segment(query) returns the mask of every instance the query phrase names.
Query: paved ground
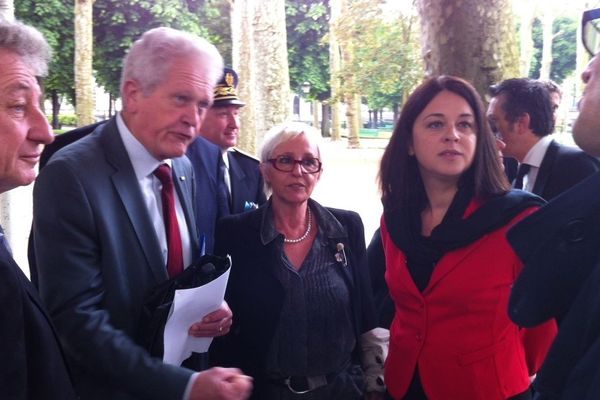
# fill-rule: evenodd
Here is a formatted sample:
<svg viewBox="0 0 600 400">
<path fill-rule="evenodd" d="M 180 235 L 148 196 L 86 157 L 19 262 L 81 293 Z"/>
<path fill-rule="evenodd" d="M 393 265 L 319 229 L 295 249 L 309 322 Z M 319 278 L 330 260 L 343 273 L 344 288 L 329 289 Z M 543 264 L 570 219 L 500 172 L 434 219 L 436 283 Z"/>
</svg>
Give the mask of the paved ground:
<svg viewBox="0 0 600 400">
<path fill-rule="evenodd" d="M 387 144 L 387 140 L 377 139 L 361 139 L 361 149 L 348 149 L 346 140 L 336 142 L 326 141 L 324 145 L 324 152 L 323 156 L 324 168 L 322 177 L 313 194 L 313 198 L 323 205 L 339 208 L 353 210 L 360 214 L 364 223 L 367 246 L 373 233 L 379 225 L 382 209 L 378 187 L 376 179 L 379 167 L 379 163 L 384 149 Z"/>
</svg>

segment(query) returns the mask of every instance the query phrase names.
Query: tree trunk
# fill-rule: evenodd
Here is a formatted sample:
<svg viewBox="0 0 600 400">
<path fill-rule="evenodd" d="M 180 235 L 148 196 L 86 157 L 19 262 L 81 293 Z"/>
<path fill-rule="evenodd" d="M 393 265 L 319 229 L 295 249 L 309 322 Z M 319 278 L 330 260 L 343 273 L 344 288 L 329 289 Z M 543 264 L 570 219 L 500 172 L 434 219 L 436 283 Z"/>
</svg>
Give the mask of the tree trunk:
<svg viewBox="0 0 600 400">
<path fill-rule="evenodd" d="M 346 116 L 348 127 L 348 148 L 360 148 L 359 132 L 360 130 L 360 96 L 350 94 L 346 96 Z"/>
<path fill-rule="evenodd" d="M 534 18 L 535 4 L 530 2 L 522 2 L 520 5 L 521 8 L 520 13 L 520 28 L 519 32 L 520 40 L 520 76 L 527 77 L 529 74 L 531 67 L 531 62 L 533 54 L 532 22 Z"/>
<path fill-rule="evenodd" d="M 331 111 L 331 140 L 341 140 L 341 117 L 340 90 L 340 78 L 341 62 L 340 49 L 334 27 L 341 12 L 341 4 L 340 0 L 330 0 L 330 24 L 329 35 L 330 65 Z"/>
<path fill-rule="evenodd" d="M 5 21 L 10 21 L 14 20 L 14 2 L 11 0 L 0 0 L 0 21 L 4 20 Z"/>
<path fill-rule="evenodd" d="M 321 129 L 321 133 L 323 137 L 330 137 L 331 135 L 330 129 L 331 127 L 330 121 L 331 117 L 331 106 L 326 102 L 324 102 L 320 105 L 322 105 L 322 116 Z"/>
<path fill-rule="evenodd" d="M 240 74 L 239 96 L 247 104 L 242 113 L 240 147 L 247 151 L 254 153 L 268 130 L 287 119 L 291 112 L 289 102 L 290 97 L 289 74 L 287 59 L 287 50 L 284 0 L 234 0 L 232 2 L 232 58 L 234 67 Z M 259 115 L 258 120 L 254 115 Z"/>
<path fill-rule="evenodd" d="M 549 6 L 545 7 L 542 19 L 543 35 L 543 40 L 542 55 L 540 71 L 540 79 L 546 80 L 550 79 L 550 72 L 552 60 L 553 27 L 553 23 L 554 19 L 552 8 Z"/>
<path fill-rule="evenodd" d="M 426 65 L 426 76 L 433 76 L 447 74 L 459 76 L 471 82 L 482 96 L 486 94 L 489 86 L 509 77 L 519 76 L 518 51 L 513 13 L 510 0 L 464 0 L 460 1 L 434 0 L 417 0 L 418 11 L 421 17 L 422 39 L 422 50 Z"/>
<path fill-rule="evenodd" d="M 261 142 L 266 132 L 274 126 L 284 121 L 291 115 L 289 74 L 287 52 L 287 34 L 285 20 L 285 0 L 262 0 L 254 2 L 256 7 L 253 19 L 254 40 L 256 55 L 254 59 L 254 67 L 256 71 L 260 71 L 260 77 L 256 80 L 257 92 L 259 96 L 256 111 L 260 117 L 257 121 L 257 140 Z"/>
<path fill-rule="evenodd" d="M 312 123 L 314 128 L 318 130 L 320 130 L 321 129 L 319 116 L 320 102 L 317 100 L 313 100 L 311 105 L 312 115 L 313 122 Z"/>
<path fill-rule="evenodd" d="M 355 89 L 355 80 L 350 68 L 346 68 L 343 77 L 346 108 L 346 114 L 348 133 L 348 148 L 360 148 L 359 136 L 360 124 L 360 98 Z M 344 42 L 340 44 L 342 66 L 352 66 L 354 55 L 354 45 L 352 37 L 348 37 Z M 341 0 L 341 14 L 345 14 L 348 6 L 348 0 Z"/>
<path fill-rule="evenodd" d="M 93 52 L 93 0 L 75 0 L 75 51 L 74 64 L 76 105 L 77 125 L 82 126 L 94 123 L 94 84 L 92 68 Z"/>
<path fill-rule="evenodd" d="M 61 103 L 60 102 L 60 98 L 57 91 L 53 89 L 50 93 L 51 97 L 52 109 L 52 128 L 55 129 L 60 129 L 60 125 L 59 116 Z"/>
</svg>

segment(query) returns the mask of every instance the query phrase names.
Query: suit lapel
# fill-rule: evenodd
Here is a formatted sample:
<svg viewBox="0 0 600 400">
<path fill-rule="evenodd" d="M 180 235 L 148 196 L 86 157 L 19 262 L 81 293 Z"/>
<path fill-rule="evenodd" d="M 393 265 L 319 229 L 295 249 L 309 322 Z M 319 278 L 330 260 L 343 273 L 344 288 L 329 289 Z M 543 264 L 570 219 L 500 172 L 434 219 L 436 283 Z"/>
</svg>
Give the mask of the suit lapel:
<svg viewBox="0 0 600 400">
<path fill-rule="evenodd" d="M 27 278 L 8 251 L 4 246 L 0 245 L 0 263 L 6 264 L 8 268 L 13 269 L 15 272 L 16 278 L 21 282 L 21 286 L 31 301 L 39 310 L 48 323 L 49 326 L 53 326 L 51 321 L 45 310 L 37 292 L 32 283 Z M 58 343 L 58 338 L 56 338 L 56 339 Z"/>
<path fill-rule="evenodd" d="M 104 129 L 101 144 L 108 163 L 116 170 L 110 177 L 136 234 L 139 245 L 144 253 L 148 265 L 157 282 L 163 282 L 166 276 L 166 271 L 163 264 L 159 241 L 157 237 L 149 214 L 146 208 L 140 188 L 131 163 L 117 129 L 114 117 Z"/>
<path fill-rule="evenodd" d="M 188 229 L 190 235 L 193 252 L 192 260 L 197 257 L 196 250 L 198 247 L 198 238 L 194 215 L 193 213 L 194 207 L 193 203 L 194 199 L 192 186 L 193 178 L 189 173 L 191 169 L 190 167 L 187 174 L 184 167 L 182 158 L 173 159 L 173 181 L 185 216 Z"/>
<path fill-rule="evenodd" d="M 430 280 L 423 294 L 425 294 L 431 291 L 435 286 L 441 280 L 460 265 L 463 260 L 482 244 L 484 240 L 480 239 L 465 247 L 448 252 L 442 257 L 434 269 Z"/>
<path fill-rule="evenodd" d="M 537 195 L 542 196 L 549 179 L 552 169 L 554 163 L 558 152 L 558 145 L 553 139 L 549 145 L 540 166 L 532 192 Z"/>
</svg>

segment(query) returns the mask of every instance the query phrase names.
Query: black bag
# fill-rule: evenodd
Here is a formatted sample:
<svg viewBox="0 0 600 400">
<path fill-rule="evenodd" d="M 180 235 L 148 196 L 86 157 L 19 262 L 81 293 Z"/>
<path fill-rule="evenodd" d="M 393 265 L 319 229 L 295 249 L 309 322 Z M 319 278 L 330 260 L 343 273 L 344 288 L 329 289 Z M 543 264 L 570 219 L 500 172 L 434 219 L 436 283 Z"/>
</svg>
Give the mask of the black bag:
<svg viewBox="0 0 600 400">
<path fill-rule="evenodd" d="M 219 277 L 229 269 L 231 265 L 230 257 L 222 257 L 211 255 L 204 255 L 197 260 L 176 277 L 170 279 L 155 287 L 147 298 L 143 307 L 139 325 L 138 338 L 137 342 L 145 348 L 153 357 L 162 358 L 164 351 L 163 339 L 165 326 L 176 290 L 181 289 L 187 289 L 199 287 L 208 283 Z"/>
</svg>

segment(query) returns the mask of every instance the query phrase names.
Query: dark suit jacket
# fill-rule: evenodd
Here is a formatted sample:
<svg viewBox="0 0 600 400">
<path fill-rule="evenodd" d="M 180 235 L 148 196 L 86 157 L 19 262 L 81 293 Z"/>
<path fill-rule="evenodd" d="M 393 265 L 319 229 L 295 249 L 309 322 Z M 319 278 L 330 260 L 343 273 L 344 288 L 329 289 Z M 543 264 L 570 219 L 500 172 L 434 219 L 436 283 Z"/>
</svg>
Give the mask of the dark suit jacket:
<svg viewBox="0 0 600 400">
<path fill-rule="evenodd" d="M 78 128 L 55 136 L 54 141 L 50 144 L 45 146 L 40 157 L 39 170 L 42 170 L 54 153 L 66 146 L 93 132 L 97 127 L 106 122 L 105 120 L 104 121 Z M 34 235 L 32 233 L 29 235 L 28 248 L 28 260 L 29 264 L 31 281 L 37 289 L 38 285 L 37 264 L 36 264 L 33 239 Z"/>
<path fill-rule="evenodd" d="M 588 155 L 578 148 L 570 147 L 562 145 L 552 140 L 549 145 L 545 155 L 540 166 L 532 192 L 547 200 L 551 199 L 578 183 L 587 177 L 600 170 L 600 162 L 596 159 Z"/>
<path fill-rule="evenodd" d="M 205 253 L 212 253 L 214 245 L 214 235 L 216 223 L 219 213 L 219 209 L 223 206 L 218 203 L 222 201 L 218 195 L 218 172 L 219 160 L 221 156 L 220 149 L 215 145 L 204 138 L 199 136 L 188 148 L 187 155 L 191 162 L 193 167 L 197 190 L 197 196 L 195 204 L 196 223 L 198 231 L 199 237 L 204 239 Z"/>
<path fill-rule="evenodd" d="M 72 367 L 77 392 L 84 399 L 180 399 L 192 374 L 191 370 L 164 364 L 160 360 L 151 358 L 135 341 L 142 306 L 150 290 L 168 278 L 157 237 L 133 168 L 117 129 L 116 122 L 112 119 L 93 133 L 58 152 L 40 173 L 34 188 L 34 225 L 35 247 L 41 297 L 51 316 Z M 193 212 L 193 195 L 194 185 L 192 168 L 187 157 L 173 159 L 174 183 L 185 214 L 193 245 L 197 245 Z"/>
<path fill-rule="evenodd" d="M 247 211 L 245 207 L 246 202 L 254 203 L 259 206 L 266 202 L 266 197 L 264 191 L 264 184 L 262 176 L 259 169 L 259 161 L 252 157 L 234 149 L 233 151 L 228 151 L 229 166 L 231 185 L 231 198 L 232 203 L 231 208 L 231 213 L 234 214 Z"/>
<path fill-rule="evenodd" d="M 27 279 L 3 245 L 0 244 L 0 352 L 2 360 L 0 364 L 0 398 L 7 400 L 43 399 L 58 400 L 68 400 L 76 398 L 61 349 L 50 320 L 43 308 L 34 287 Z"/>
<path fill-rule="evenodd" d="M 534 214 L 525 219 L 508 232 L 508 240 L 526 266 L 514 285 L 509 302 L 509 315 L 518 325 L 533 326 L 554 317 L 562 319 L 559 332 L 534 383 L 540 399 L 592 400 L 600 397 L 600 173 L 596 173 L 554 199 Z"/>
<path fill-rule="evenodd" d="M 367 248 L 367 257 L 371 279 L 374 302 L 378 322 L 378 326 L 389 330 L 395 313 L 395 307 L 390 295 L 388 287 L 385 280 L 386 263 L 380 227 L 374 233 L 370 243 Z"/>
<path fill-rule="evenodd" d="M 254 387 L 252 399 L 263 399 L 263 392 L 265 385 L 265 359 L 278 323 L 284 294 L 282 286 L 272 270 L 273 260 L 281 256 L 276 243 L 277 239 L 266 244 L 261 240 L 261 223 L 265 213 L 270 208 L 266 205 L 254 211 L 229 216 L 221 219 L 217 227 L 215 252 L 220 255 L 231 254 L 232 264 L 226 295 L 226 299 L 234 314 L 234 321 L 230 334 L 215 340 L 210 350 L 212 359 L 218 365 L 238 367 L 254 378 Z M 337 243 L 343 242 L 349 266 L 339 265 L 352 283 L 351 292 L 352 307 L 356 323 L 357 347 L 360 343 L 359 335 L 376 326 L 370 290 L 370 281 L 366 261 L 363 226 L 359 216 L 355 212 L 326 208 L 339 221 L 345 232 L 342 237 L 327 237 L 327 245 L 331 250 L 333 259 Z M 311 201 L 311 207 L 322 207 L 315 202 Z"/>
<path fill-rule="evenodd" d="M 106 121 L 102 121 L 93 124 L 81 127 L 65 132 L 61 134 L 55 135 L 55 140 L 50 144 L 45 146 L 40 158 L 39 169 L 41 170 L 46 164 L 55 152 L 87 135 L 91 133 L 99 126 L 107 122 Z"/>
<path fill-rule="evenodd" d="M 509 182 L 514 182 L 512 181 L 516 178 L 518 167 L 518 162 L 515 158 L 509 157 L 503 157 L 502 161 L 503 161 L 505 175 L 507 176 Z"/>
</svg>

